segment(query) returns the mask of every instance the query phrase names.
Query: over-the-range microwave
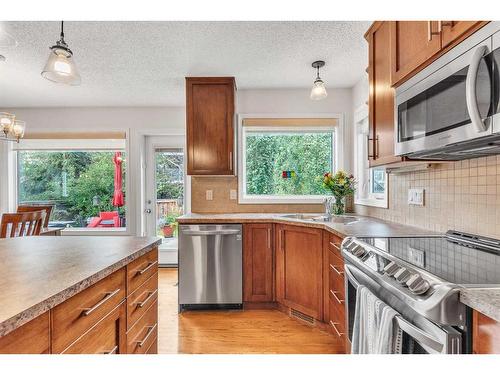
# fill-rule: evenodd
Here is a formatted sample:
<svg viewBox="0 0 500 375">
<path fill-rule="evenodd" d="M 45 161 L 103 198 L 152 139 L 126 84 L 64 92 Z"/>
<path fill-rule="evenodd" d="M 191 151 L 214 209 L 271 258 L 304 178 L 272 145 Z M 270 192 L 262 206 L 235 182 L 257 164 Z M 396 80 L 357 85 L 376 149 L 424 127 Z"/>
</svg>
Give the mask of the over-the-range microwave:
<svg viewBox="0 0 500 375">
<path fill-rule="evenodd" d="M 396 89 L 395 112 L 395 153 L 412 159 L 433 160 L 458 160 L 500 154 L 500 107 L 499 103 L 500 79 L 500 22 L 490 22 Z"/>
</svg>

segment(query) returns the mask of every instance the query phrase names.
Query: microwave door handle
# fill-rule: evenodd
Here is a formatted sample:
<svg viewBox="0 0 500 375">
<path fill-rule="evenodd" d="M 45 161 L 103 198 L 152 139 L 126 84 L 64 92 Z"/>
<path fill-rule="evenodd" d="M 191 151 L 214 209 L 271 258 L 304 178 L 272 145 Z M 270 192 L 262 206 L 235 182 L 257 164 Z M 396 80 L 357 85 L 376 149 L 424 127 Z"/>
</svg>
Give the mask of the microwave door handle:
<svg viewBox="0 0 500 375">
<path fill-rule="evenodd" d="M 469 67 L 466 79 L 466 102 L 467 108 L 472 124 L 474 125 L 478 132 L 482 132 L 486 130 L 486 125 L 482 119 L 479 110 L 476 94 L 476 83 L 478 70 L 481 60 L 487 51 L 487 46 L 480 46 L 474 51 Z"/>
</svg>

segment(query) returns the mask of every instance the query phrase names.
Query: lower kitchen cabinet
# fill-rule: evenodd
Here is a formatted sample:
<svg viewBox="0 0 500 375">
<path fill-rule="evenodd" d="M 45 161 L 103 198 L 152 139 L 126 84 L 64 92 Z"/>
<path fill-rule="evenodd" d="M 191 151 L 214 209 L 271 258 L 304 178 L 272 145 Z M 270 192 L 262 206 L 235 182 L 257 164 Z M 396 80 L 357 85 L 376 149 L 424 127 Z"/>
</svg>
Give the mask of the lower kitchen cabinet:
<svg viewBox="0 0 500 375">
<path fill-rule="evenodd" d="M 49 311 L 43 314 L 27 323 L 5 336 L 0 338 L 0 354 L 46 354 L 50 352 L 50 346 Z"/>
<path fill-rule="evenodd" d="M 479 312 L 474 310 L 473 313 L 473 354 L 500 354 L 500 322 L 499 322 L 484 315 Z"/>
<path fill-rule="evenodd" d="M 323 303 L 322 286 L 323 278 L 322 267 L 323 263 L 322 248 L 322 240 L 323 230 L 291 225 L 277 225 L 276 230 L 276 295 L 278 303 L 315 319 L 323 320 Z"/>
<path fill-rule="evenodd" d="M 274 293 L 273 252 L 273 224 L 245 224 L 243 228 L 243 235 L 244 239 L 243 246 L 243 302 L 272 302 L 274 299 Z"/>
</svg>

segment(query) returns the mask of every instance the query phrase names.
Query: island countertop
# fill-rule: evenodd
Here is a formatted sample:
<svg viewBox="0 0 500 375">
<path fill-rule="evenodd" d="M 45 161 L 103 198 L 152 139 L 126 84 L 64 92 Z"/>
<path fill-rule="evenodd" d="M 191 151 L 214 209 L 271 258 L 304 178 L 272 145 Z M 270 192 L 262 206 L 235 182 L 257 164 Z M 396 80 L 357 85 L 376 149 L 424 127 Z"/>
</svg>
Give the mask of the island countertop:
<svg viewBox="0 0 500 375">
<path fill-rule="evenodd" d="M 282 216 L 288 214 L 266 213 L 245 213 L 223 214 L 200 214 L 192 213 L 181 216 L 177 219 L 180 224 L 201 224 L 230 223 L 251 223 L 268 222 L 298 225 L 325 229 L 341 237 L 352 236 L 367 237 L 365 236 L 378 237 L 395 237 L 418 236 L 426 236 L 439 235 L 435 232 L 415 227 L 387 221 L 371 217 L 352 214 L 348 213 L 347 216 L 355 216 L 358 220 L 354 222 L 345 224 L 341 223 L 305 220 L 290 218 Z M 319 213 L 316 215 L 320 216 L 323 214 Z"/>
<path fill-rule="evenodd" d="M 152 237 L 108 236 L 88 236 L 35 236 L 22 238 L 0 239 L 0 337 L 1 337 L 59 304 L 146 253 L 159 244 L 160 240 Z"/>
</svg>

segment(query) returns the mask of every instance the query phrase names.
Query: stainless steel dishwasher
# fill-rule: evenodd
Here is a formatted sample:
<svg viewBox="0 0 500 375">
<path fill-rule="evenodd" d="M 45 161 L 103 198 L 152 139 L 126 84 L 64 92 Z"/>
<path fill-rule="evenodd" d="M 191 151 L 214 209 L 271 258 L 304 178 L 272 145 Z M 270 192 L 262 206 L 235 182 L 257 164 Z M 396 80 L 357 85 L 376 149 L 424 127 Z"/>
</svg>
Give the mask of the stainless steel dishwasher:
<svg viewBox="0 0 500 375">
<path fill-rule="evenodd" d="M 211 225 L 186 225 L 179 225 L 179 311 L 187 309 L 201 309 L 242 308 L 242 225 L 227 224 Z"/>
</svg>

